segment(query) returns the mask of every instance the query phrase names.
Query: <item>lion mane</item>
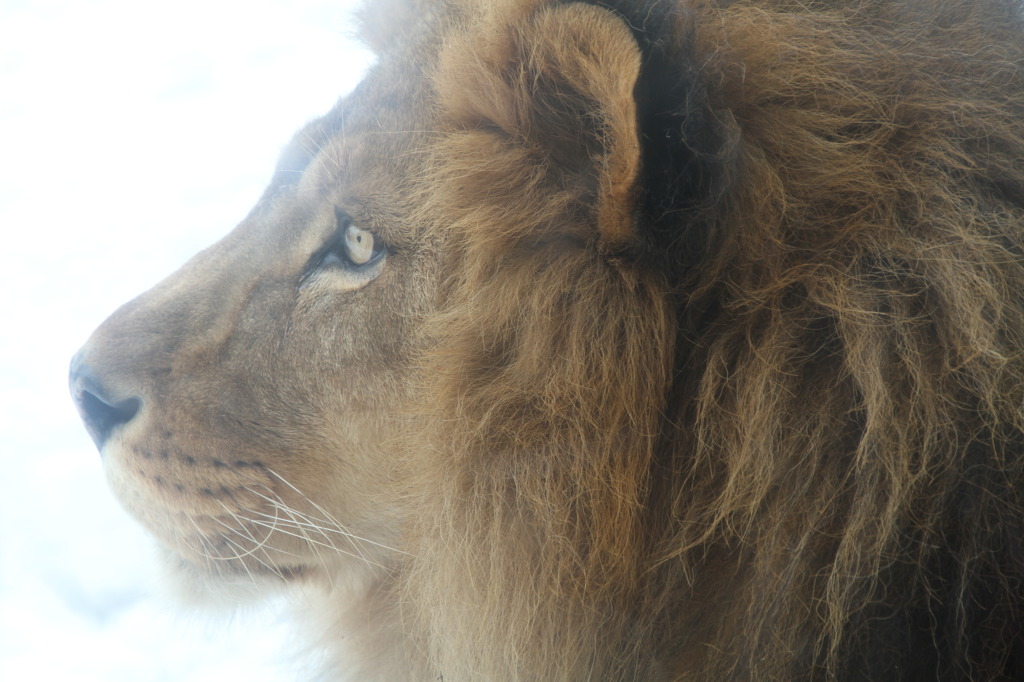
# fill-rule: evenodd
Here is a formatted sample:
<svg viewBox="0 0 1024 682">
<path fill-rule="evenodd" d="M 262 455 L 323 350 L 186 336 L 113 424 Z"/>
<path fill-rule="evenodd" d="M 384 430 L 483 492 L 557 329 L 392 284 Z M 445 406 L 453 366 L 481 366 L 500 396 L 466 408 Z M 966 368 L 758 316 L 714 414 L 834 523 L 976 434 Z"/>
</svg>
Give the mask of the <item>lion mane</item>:
<svg viewBox="0 0 1024 682">
<path fill-rule="evenodd" d="M 376 606 L 390 614 L 377 639 L 361 645 L 366 676 L 474 680 L 1024 680 L 1024 35 L 1017 3 L 998 0 L 819 1 L 555 0 L 381 0 L 364 10 L 364 34 L 381 63 L 347 101 L 383 111 L 376 125 L 402 142 L 401 161 L 379 162 L 401 193 L 375 214 L 414 226 L 429 302 L 406 313 L 405 391 L 387 413 L 397 424 L 377 501 L 392 514 L 394 554 L 372 586 Z M 306 130 L 318 153 L 340 136 L 359 135 L 330 122 Z"/>
</svg>

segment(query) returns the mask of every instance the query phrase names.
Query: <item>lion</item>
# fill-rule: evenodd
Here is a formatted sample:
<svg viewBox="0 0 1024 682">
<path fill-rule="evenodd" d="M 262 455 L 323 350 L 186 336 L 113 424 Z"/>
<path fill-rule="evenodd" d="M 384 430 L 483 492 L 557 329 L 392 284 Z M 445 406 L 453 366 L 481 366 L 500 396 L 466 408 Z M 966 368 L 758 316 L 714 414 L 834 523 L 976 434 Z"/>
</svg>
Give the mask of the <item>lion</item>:
<svg viewBox="0 0 1024 682">
<path fill-rule="evenodd" d="M 1024 46 L 1019 7 L 1004 0 L 600 0 L 380 0 L 364 8 L 362 34 L 379 59 L 359 87 L 294 137 L 258 205 L 232 233 L 105 320 L 72 361 L 70 387 L 116 495 L 162 546 L 170 575 L 194 600 L 236 602 L 296 586 L 312 646 L 326 650 L 325 678 L 381 680 L 1018 680 L 1024 677 Z"/>
</svg>

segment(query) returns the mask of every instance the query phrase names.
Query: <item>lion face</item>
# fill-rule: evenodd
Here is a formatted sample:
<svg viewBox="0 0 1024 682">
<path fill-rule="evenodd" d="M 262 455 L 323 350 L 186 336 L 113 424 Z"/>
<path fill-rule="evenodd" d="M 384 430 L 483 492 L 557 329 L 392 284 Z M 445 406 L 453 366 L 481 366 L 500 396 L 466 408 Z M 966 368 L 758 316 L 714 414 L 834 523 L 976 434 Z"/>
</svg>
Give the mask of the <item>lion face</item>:
<svg viewBox="0 0 1024 682">
<path fill-rule="evenodd" d="M 319 623 L 353 675 L 373 679 L 670 680 L 693 679 L 1022 679 L 1024 528 L 1024 294 L 1024 32 L 1015 5 L 997 0 L 822 3 L 502 0 L 382 0 L 367 5 L 367 33 L 381 60 L 356 91 L 294 138 L 261 202 L 234 232 L 104 322 L 72 362 L 71 389 L 119 498 L 165 546 L 178 572 L 203 586 L 301 583 L 323 591 Z"/>
<path fill-rule="evenodd" d="M 393 504 L 386 496 L 395 460 L 388 443 L 401 426 L 394 407 L 404 402 L 411 354 L 411 329 L 436 287 L 433 261 L 416 231 L 398 210 L 416 135 L 396 134 L 419 127 L 404 112 L 376 106 L 382 96 L 410 103 L 414 95 L 363 88 L 327 116 L 299 133 L 283 159 L 272 184 L 255 210 L 232 234 L 200 254 L 157 287 L 120 308 L 95 333 L 72 363 L 72 390 L 86 424 L 102 455 L 111 486 L 131 512 L 167 547 L 193 569 L 234 579 L 267 577 L 287 580 L 336 570 L 349 561 L 360 570 L 387 567 L 396 532 Z"/>
</svg>

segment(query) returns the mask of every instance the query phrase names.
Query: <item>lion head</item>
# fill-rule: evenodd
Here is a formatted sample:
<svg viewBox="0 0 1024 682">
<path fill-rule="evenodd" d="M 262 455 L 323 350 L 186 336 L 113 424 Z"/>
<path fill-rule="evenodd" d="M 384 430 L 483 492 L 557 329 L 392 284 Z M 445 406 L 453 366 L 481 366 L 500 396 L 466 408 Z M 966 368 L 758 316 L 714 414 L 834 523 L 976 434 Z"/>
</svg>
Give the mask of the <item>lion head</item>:
<svg viewBox="0 0 1024 682">
<path fill-rule="evenodd" d="M 188 587 L 230 595 L 301 583 L 336 672 L 360 679 L 535 680 L 1006 680 L 1024 677 L 1024 46 L 1016 4 L 1001 1 L 791 2 L 386 0 L 368 5 L 363 33 L 380 58 L 362 85 L 291 141 L 262 200 L 234 232 L 107 319 L 72 362 L 70 386 L 116 494 L 165 547 L 170 570 Z"/>
</svg>

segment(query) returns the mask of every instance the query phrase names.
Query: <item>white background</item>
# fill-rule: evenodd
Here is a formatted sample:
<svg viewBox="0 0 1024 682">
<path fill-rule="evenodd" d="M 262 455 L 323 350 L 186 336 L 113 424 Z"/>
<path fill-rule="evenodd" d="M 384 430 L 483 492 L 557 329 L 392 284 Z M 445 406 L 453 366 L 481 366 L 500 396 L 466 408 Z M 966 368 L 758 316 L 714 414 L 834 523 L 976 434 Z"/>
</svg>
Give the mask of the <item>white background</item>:
<svg viewBox="0 0 1024 682">
<path fill-rule="evenodd" d="M 350 0 L 256 0 L 234 3 L 200 0 L 154 3 L 131 0 L 0 0 L 0 395 L 0 681 L 131 682 L 247 679 L 251 682 L 297 679 L 288 659 L 288 624 L 277 610 L 225 619 L 183 615 L 156 590 L 152 542 L 115 503 L 103 482 L 100 460 L 77 418 L 67 392 L 67 364 L 74 351 L 114 308 L 171 272 L 191 254 L 230 230 L 256 201 L 280 151 L 296 128 L 323 112 L 356 83 L 371 59 L 351 38 Z"/>
</svg>

